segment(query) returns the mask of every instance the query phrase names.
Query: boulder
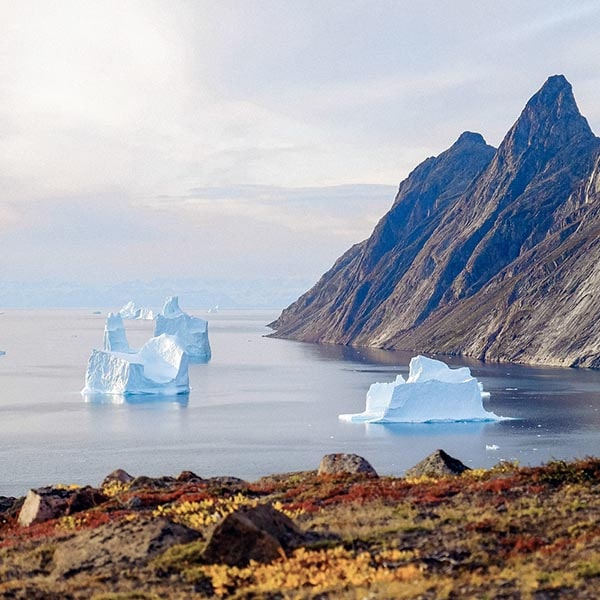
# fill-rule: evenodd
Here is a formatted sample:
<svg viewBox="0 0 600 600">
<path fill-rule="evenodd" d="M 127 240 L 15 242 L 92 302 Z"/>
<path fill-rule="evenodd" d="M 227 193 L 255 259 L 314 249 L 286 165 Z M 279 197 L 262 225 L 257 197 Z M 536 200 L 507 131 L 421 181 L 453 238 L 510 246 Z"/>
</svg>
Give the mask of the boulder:
<svg viewBox="0 0 600 600">
<path fill-rule="evenodd" d="M 138 476 L 131 481 L 130 490 L 149 489 L 147 488 L 156 489 L 162 489 L 170 487 L 176 482 L 175 478 L 168 476 L 163 476 L 154 478 L 146 476 Z"/>
<path fill-rule="evenodd" d="M 180 482 L 195 483 L 203 481 L 202 477 L 189 470 L 184 470 L 177 476 L 176 480 Z"/>
<path fill-rule="evenodd" d="M 0 496 L 0 513 L 4 513 L 7 512 L 12 509 L 14 505 L 17 501 L 17 498 L 13 497 L 10 497 Z"/>
<path fill-rule="evenodd" d="M 146 519 L 139 518 L 132 521 L 123 521 L 105 524 L 94 529 L 79 532 L 66 542 L 59 544 L 54 554 L 55 567 L 52 575 L 58 578 L 68 579 L 80 573 L 88 573 L 93 572 L 95 576 L 112 571 L 122 572 L 129 568 L 145 564 L 152 558 L 174 545 L 192 542 L 200 537 L 199 533 L 187 527 L 172 522 L 164 518 Z"/>
<path fill-rule="evenodd" d="M 433 477 L 441 477 L 451 475 L 459 475 L 470 468 L 465 465 L 459 460 L 449 455 L 442 449 L 438 449 L 406 472 L 406 478 L 415 478 L 424 476 Z"/>
<path fill-rule="evenodd" d="M 368 461 L 362 457 L 355 454 L 338 453 L 325 455 L 322 459 L 318 471 L 318 475 L 331 474 L 354 474 L 358 473 L 378 477 L 377 473 Z"/>
<path fill-rule="evenodd" d="M 268 505 L 259 505 L 255 507 L 243 506 L 224 518 L 214 529 L 209 540 L 204 553 L 204 559 L 211 563 L 223 563 L 233 566 L 246 566 L 250 560 L 266 563 L 285 555 L 286 551 L 298 546 L 305 540 L 305 536 L 287 516 Z"/>
<path fill-rule="evenodd" d="M 134 480 L 134 477 L 124 470 L 122 469 L 116 469 L 104 478 L 101 485 L 103 487 L 113 482 L 128 483 Z"/>
<path fill-rule="evenodd" d="M 29 490 L 19 514 L 18 522 L 22 527 L 86 510 L 102 503 L 108 499 L 101 491 L 87 486 L 83 488 L 72 489 L 56 488 L 52 486 Z"/>
<path fill-rule="evenodd" d="M 96 507 L 110 499 L 102 491 L 90 486 L 86 486 L 82 488 L 73 490 L 72 494 L 67 501 L 67 507 L 66 514 L 71 514 L 87 510 Z"/>
<path fill-rule="evenodd" d="M 28 526 L 34 523 L 41 522 L 61 516 L 65 515 L 67 510 L 68 502 L 72 495 L 72 490 L 49 487 L 40 488 L 29 490 L 24 503 L 19 514 L 18 523 L 22 526 Z"/>
</svg>

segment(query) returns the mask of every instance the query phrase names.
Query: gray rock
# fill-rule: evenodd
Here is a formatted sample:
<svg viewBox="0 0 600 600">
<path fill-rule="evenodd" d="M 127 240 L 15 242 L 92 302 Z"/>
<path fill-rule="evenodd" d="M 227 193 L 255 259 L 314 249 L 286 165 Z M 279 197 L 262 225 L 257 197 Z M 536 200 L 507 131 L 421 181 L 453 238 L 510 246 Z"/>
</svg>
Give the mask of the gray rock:
<svg viewBox="0 0 600 600">
<path fill-rule="evenodd" d="M 214 529 L 209 540 L 204 553 L 204 560 L 213 563 L 223 563 L 234 566 L 246 566 L 251 559 L 258 562 L 270 562 L 279 557 L 285 556 L 285 552 L 300 545 L 305 539 L 304 535 L 287 516 L 268 505 L 259 505 L 255 507 L 244 506 L 224 518 Z"/>
<path fill-rule="evenodd" d="M 72 491 L 64 489 L 56 489 L 52 487 L 44 487 L 29 491 L 19 514 L 18 523 L 22 526 L 28 526 L 34 523 L 41 522 L 61 516 L 66 514 L 69 500 L 72 495 Z"/>
<path fill-rule="evenodd" d="M 0 496 L 0 513 L 5 513 L 12 509 L 14 505 L 17 501 L 17 498 L 11 497 Z"/>
<path fill-rule="evenodd" d="M 198 483 L 203 481 L 203 478 L 199 476 L 193 472 L 188 470 L 184 470 L 177 476 L 176 480 L 180 482 L 193 483 Z"/>
<path fill-rule="evenodd" d="M 47 487 L 29 490 L 19 514 L 18 522 L 21 526 L 25 526 L 79 512 L 99 505 L 109 499 L 99 490 L 87 486 L 79 489 L 67 489 Z"/>
<path fill-rule="evenodd" d="M 318 475 L 331 474 L 354 474 L 359 473 L 377 477 L 377 473 L 368 461 L 359 455 L 343 453 L 325 455 L 321 460 L 318 471 Z"/>
<path fill-rule="evenodd" d="M 220 489 L 232 492 L 242 491 L 248 488 L 249 484 L 245 480 L 232 476 L 218 476 L 204 479 L 202 483 L 206 483 L 209 488 L 214 489 Z"/>
<path fill-rule="evenodd" d="M 66 542 L 59 544 L 54 554 L 54 566 L 53 575 L 57 578 L 68 579 L 80 573 L 93 572 L 95 576 L 111 572 L 120 572 L 134 566 L 139 566 L 146 563 L 152 558 L 174 545 L 192 542 L 200 537 L 199 533 L 191 529 L 163 518 L 147 519 L 138 518 L 132 521 L 109 523 L 91 530 L 79 532 Z"/>
<path fill-rule="evenodd" d="M 131 481 L 130 490 L 136 490 L 148 488 L 153 489 L 162 489 L 170 487 L 176 482 L 175 478 L 168 476 L 156 477 L 156 478 L 145 476 L 138 476 Z"/>
<path fill-rule="evenodd" d="M 416 465 L 406 471 L 406 478 L 415 478 L 424 476 L 435 477 L 440 477 L 450 475 L 459 475 L 470 468 L 465 465 L 459 460 L 449 455 L 442 449 L 439 449 L 421 461 Z"/>
<path fill-rule="evenodd" d="M 128 483 L 134 480 L 134 477 L 124 470 L 122 469 L 116 469 L 105 477 L 101 485 L 104 486 L 116 481 L 122 483 Z"/>
</svg>

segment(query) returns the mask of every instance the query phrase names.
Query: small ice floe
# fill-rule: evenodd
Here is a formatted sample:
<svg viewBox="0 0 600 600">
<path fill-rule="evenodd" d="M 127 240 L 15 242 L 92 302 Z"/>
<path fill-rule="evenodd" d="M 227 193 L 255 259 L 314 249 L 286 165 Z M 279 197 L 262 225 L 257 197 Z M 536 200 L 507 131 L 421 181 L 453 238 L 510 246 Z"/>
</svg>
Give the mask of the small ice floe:
<svg viewBox="0 0 600 600">
<path fill-rule="evenodd" d="M 499 449 L 500 448 L 499 446 L 495 444 L 491 444 L 491 445 L 486 444 L 485 448 L 487 452 L 488 451 L 495 451 Z"/>
</svg>

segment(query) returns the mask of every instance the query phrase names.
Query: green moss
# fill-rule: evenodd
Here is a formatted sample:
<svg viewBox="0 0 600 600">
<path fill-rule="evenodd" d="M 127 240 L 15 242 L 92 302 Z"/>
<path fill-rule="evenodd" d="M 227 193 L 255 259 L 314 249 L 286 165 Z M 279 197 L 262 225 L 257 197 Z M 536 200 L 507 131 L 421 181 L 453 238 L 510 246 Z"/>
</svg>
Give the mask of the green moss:
<svg viewBox="0 0 600 600">
<path fill-rule="evenodd" d="M 206 543 L 204 540 L 198 540 L 187 544 L 175 545 L 170 548 L 160 555 L 154 558 L 149 566 L 156 571 L 158 575 L 163 576 L 180 573 L 195 565 L 202 564 L 202 558 Z"/>
</svg>

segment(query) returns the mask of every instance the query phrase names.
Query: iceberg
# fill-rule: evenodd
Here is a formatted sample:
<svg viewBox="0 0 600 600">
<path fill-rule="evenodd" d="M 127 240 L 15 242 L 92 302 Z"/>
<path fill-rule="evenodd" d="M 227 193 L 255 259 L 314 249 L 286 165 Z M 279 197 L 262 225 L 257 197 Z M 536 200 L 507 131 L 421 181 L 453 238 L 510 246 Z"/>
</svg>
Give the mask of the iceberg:
<svg viewBox="0 0 600 600">
<path fill-rule="evenodd" d="M 122 307 L 119 311 L 120 316 L 124 319 L 131 319 L 152 320 L 154 319 L 154 315 L 152 310 L 148 308 L 141 306 L 137 306 L 133 300 L 131 300 Z"/>
<path fill-rule="evenodd" d="M 103 349 L 108 352 L 114 351 L 112 352 L 130 353 L 135 352 L 135 350 L 131 350 L 127 341 L 125 328 L 120 313 L 109 313 L 107 317 L 104 332 L 104 336 Z"/>
<path fill-rule="evenodd" d="M 468 367 L 451 369 L 444 362 L 417 355 L 411 359 L 407 381 L 399 374 L 392 383 L 373 383 L 367 392 L 365 412 L 357 414 L 339 414 L 339 420 L 350 422 L 385 423 L 409 423 L 467 421 L 487 421 L 504 419 L 484 409 L 482 400 L 489 397 L 489 393 L 484 392 L 482 384 L 473 377 Z"/>
<path fill-rule="evenodd" d="M 0 356 L 2 356 L 6 354 L 6 353 L 5 351 L 1 351 L 0 349 Z"/>
<path fill-rule="evenodd" d="M 105 394 L 123 395 L 138 394 L 156 394 L 164 396 L 189 393 L 188 357 L 175 336 L 163 334 L 151 338 L 137 351 L 129 349 L 125 352 L 110 350 L 93 350 L 88 362 L 85 379 L 84 395 Z"/>
<path fill-rule="evenodd" d="M 157 336 L 165 333 L 176 336 L 180 344 L 189 356 L 190 362 L 199 363 L 207 363 L 211 357 L 211 350 L 208 335 L 208 321 L 189 315 L 180 309 L 177 296 L 167 297 L 161 313 L 156 316 L 155 331 L 153 335 Z"/>
</svg>

